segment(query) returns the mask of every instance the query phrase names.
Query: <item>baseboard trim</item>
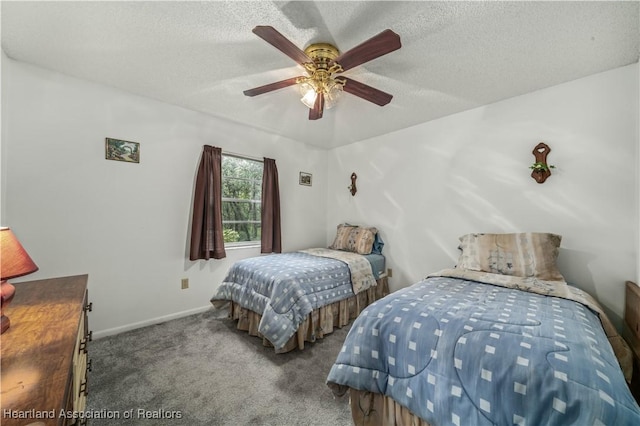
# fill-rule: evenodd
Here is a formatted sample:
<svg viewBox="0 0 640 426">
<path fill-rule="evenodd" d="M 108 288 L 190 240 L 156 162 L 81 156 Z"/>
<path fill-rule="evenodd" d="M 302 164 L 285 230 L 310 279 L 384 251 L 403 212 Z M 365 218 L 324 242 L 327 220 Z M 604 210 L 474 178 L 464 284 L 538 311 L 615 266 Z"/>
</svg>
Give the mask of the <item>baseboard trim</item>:
<svg viewBox="0 0 640 426">
<path fill-rule="evenodd" d="M 184 317 L 204 312 L 212 308 L 211 305 L 175 313 L 138 322 L 105 330 L 99 331 L 93 333 L 93 338 L 98 339 L 100 338 L 118 334 L 128 331 L 140 328 L 165 322 L 167 321 Z"/>
</svg>

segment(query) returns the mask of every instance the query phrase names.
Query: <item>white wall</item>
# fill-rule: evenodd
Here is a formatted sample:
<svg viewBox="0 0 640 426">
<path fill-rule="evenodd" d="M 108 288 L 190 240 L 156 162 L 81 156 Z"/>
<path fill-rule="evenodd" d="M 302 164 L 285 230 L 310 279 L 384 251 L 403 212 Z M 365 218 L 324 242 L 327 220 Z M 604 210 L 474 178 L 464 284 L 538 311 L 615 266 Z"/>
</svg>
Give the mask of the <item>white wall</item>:
<svg viewBox="0 0 640 426">
<path fill-rule="evenodd" d="M 529 231 L 554 232 L 563 236 L 559 265 L 567 280 L 597 297 L 619 326 L 624 304 L 624 281 L 638 276 L 638 79 L 638 68 L 636 64 L 461 113 L 358 143 L 332 150 L 329 157 L 327 242 L 335 236 L 335 224 L 346 221 L 377 226 L 386 243 L 384 251 L 394 275 L 389 284 L 395 289 L 410 285 L 431 272 L 455 266 L 458 256 L 458 237 L 469 232 L 512 232 Z M 549 163 L 556 166 L 551 177 L 542 185 L 533 181 L 528 168 L 534 161 L 532 150 L 541 140 L 550 146 Z M 358 193 L 352 198 L 347 189 L 352 171 L 358 174 Z"/>
<path fill-rule="evenodd" d="M 8 123 L 6 118 L 6 114 L 8 110 L 8 97 L 5 92 L 4 88 L 8 86 L 10 72 L 10 68 L 5 66 L 8 59 L 4 52 L 0 50 L 0 64 L 1 70 L 0 77 L 1 81 L 0 88 L 0 105 L 1 111 L 0 128 L 1 142 L 7 139 L 6 134 L 7 136 Z M 6 173 L 7 169 L 6 164 L 6 157 L 4 154 L 4 143 L 2 143 L 0 147 L 0 192 L 3 198 L 6 190 Z M 4 200 L 2 197 L 2 202 L 0 202 L 0 219 L 6 215 L 6 210 Z"/>
<path fill-rule="evenodd" d="M 94 307 L 90 320 L 94 333 L 98 336 L 209 308 L 209 300 L 233 261 L 259 254 L 259 248 L 228 250 L 226 260 L 188 261 L 188 250 L 193 186 L 203 144 L 210 144 L 235 153 L 276 159 L 279 172 L 282 209 L 283 250 L 287 251 L 324 244 L 326 224 L 326 193 L 327 151 L 180 108 L 20 63 L 3 56 L 2 71 L 2 178 L 2 225 L 12 228 L 39 267 L 39 271 L 14 282 L 36 279 L 88 273 L 90 298 Z M 141 142 L 141 163 L 135 164 L 104 160 L 104 137 Z M 313 173 L 313 187 L 300 186 L 297 179 L 300 171 Z M 190 289 L 180 290 L 181 278 L 190 278 Z"/>
<path fill-rule="evenodd" d="M 280 172 L 284 251 L 330 243 L 337 223 L 347 221 L 377 225 L 386 242 L 385 253 L 394 272 L 392 289 L 408 286 L 430 272 L 455 265 L 458 237 L 467 232 L 549 231 L 564 235 L 559 262 L 566 279 L 596 296 L 619 324 L 624 302 L 624 280 L 640 278 L 639 184 L 638 105 L 640 74 L 637 64 L 486 106 L 328 152 L 222 120 L 9 60 L 2 54 L 2 175 L 1 224 L 13 228 L 41 270 L 17 281 L 89 273 L 89 291 L 94 305 L 90 326 L 98 336 L 209 308 L 209 299 L 233 261 L 258 254 L 258 249 L 229 250 L 227 260 L 189 262 L 187 250 L 193 183 L 203 143 L 215 145 L 232 152 L 276 158 Z M 140 165 L 104 160 L 104 137 L 112 137 L 142 142 Z M 533 147 L 542 140 L 551 146 L 550 163 L 556 165 L 552 177 L 540 186 L 529 175 Z M 298 186 L 299 171 L 313 172 L 313 187 Z M 352 198 L 347 189 L 351 172 L 358 173 L 358 194 Z M 180 278 L 190 278 L 190 289 L 180 291 Z"/>
</svg>

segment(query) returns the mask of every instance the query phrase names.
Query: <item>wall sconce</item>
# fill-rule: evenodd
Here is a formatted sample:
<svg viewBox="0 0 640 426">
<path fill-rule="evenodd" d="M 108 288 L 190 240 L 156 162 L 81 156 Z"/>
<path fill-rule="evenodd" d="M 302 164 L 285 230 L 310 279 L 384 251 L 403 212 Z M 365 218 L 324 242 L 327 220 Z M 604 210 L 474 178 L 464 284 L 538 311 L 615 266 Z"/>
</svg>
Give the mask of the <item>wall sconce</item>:
<svg viewBox="0 0 640 426">
<path fill-rule="evenodd" d="M 6 280 L 23 276 L 35 272 L 38 268 L 8 226 L 0 229 L 0 245 L 1 269 L 0 273 L 1 283 L 1 304 L 0 308 L 1 324 L 1 330 L 0 334 L 5 332 L 10 326 L 9 318 L 4 315 L 4 309 L 11 301 L 15 293 L 15 287 Z"/>
<path fill-rule="evenodd" d="M 350 191 L 352 196 L 356 196 L 355 195 L 357 191 L 356 182 L 357 176 L 355 172 L 351 174 L 351 185 L 347 187 Z"/>
<path fill-rule="evenodd" d="M 542 142 L 540 142 L 533 150 L 532 152 L 535 158 L 535 162 L 530 166 L 531 171 L 531 176 L 538 184 L 544 183 L 547 178 L 552 174 L 550 169 L 556 167 L 552 165 L 548 165 L 546 159 L 551 150 L 549 146 Z"/>
</svg>

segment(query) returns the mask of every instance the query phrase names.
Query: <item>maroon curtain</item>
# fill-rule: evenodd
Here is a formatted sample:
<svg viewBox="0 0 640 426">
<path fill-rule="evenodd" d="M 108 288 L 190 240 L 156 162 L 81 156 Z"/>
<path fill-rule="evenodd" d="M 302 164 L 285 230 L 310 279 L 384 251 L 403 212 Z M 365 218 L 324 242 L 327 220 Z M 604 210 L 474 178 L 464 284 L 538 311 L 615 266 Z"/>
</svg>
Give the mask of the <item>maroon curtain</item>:
<svg viewBox="0 0 640 426">
<path fill-rule="evenodd" d="M 218 259 L 226 257 L 223 234 L 222 221 L 222 157 L 221 148 L 204 145 L 203 151 L 197 175 L 195 187 L 191 236 L 190 260 L 203 259 L 207 260 L 211 258 Z"/>
<path fill-rule="evenodd" d="M 278 175 L 276 164 L 274 159 L 264 158 L 261 210 L 261 253 L 281 253 L 281 234 L 280 205 Z"/>
</svg>

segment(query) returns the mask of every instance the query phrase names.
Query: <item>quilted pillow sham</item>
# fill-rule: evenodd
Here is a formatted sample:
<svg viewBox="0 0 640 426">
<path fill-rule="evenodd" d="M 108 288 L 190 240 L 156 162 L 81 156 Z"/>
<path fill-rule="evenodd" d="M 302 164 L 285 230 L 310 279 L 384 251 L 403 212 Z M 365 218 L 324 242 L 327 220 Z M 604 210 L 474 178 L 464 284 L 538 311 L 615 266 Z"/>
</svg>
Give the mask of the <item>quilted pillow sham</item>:
<svg viewBox="0 0 640 426">
<path fill-rule="evenodd" d="M 347 251 L 362 254 L 369 254 L 371 253 L 377 229 L 374 227 L 363 227 L 344 224 L 337 225 L 337 230 L 335 238 L 333 242 L 329 247 L 330 249 Z"/>
<path fill-rule="evenodd" d="M 556 261 L 562 236 L 549 233 L 518 233 L 490 234 L 474 233 L 461 236 L 459 248 L 462 252 L 459 258 L 456 268 L 522 277 L 534 277 L 541 280 L 554 281 L 565 281 L 563 277 L 557 268 Z"/>
</svg>

